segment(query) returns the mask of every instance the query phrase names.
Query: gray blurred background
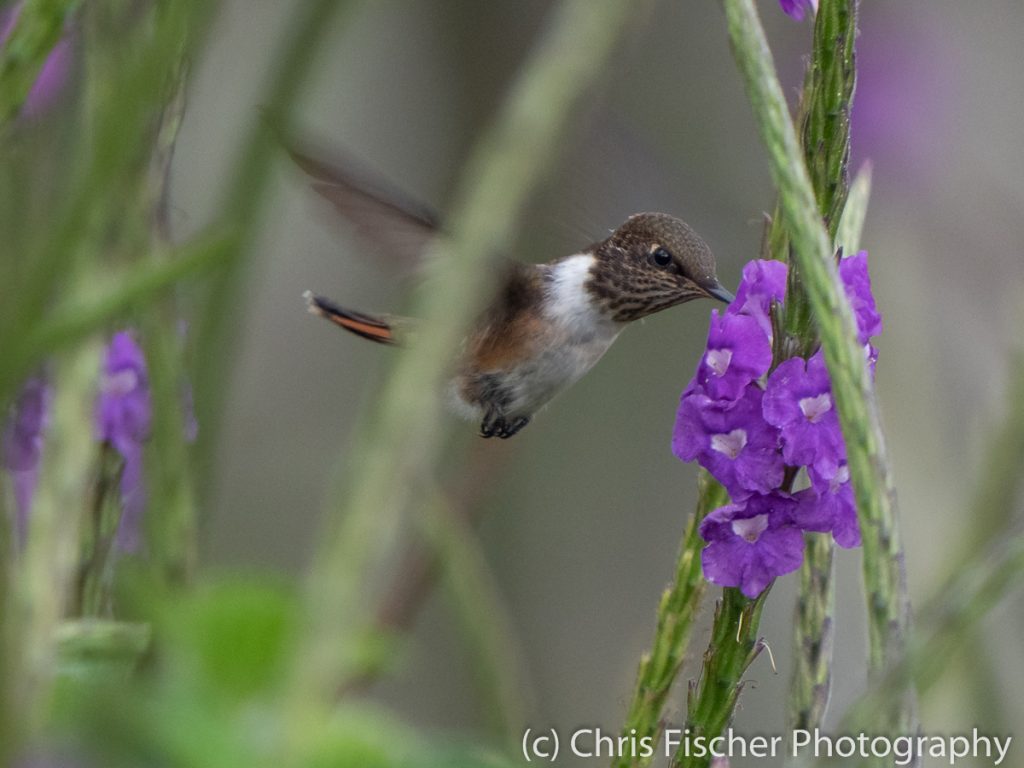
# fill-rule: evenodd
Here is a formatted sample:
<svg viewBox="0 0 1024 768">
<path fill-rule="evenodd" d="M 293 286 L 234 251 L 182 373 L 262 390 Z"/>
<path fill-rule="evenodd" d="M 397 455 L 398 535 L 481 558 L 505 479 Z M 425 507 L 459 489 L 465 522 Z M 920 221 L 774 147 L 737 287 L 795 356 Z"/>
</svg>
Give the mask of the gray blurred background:
<svg viewBox="0 0 1024 768">
<path fill-rule="evenodd" d="M 999 419 L 1009 345 L 1020 343 L 1024 193 L 1022 149 L 1024 7 L 1017 0 L 864 2 L 853 138 L 854 166 L 874 162 L 874 187 L 864 240 L 885 322 L 877 380 L 900 496 L 912 597 L 927 596 L 973 515 L 967 495 L 991 426 Z M 619 729 L 640 655 L 650 642 L 658 596 L 672 575 L 678 543 L 695 498 L 695 469 L 675 460 L 668 447 L 679 393 L 693 372 L 706 332 L 709 304 L 692 302 L 632 327 L 594 370 L 508 445 L 475 440 L 475 424 L 456 425 L 473 451 L 497 453 L 503 471 L 487 491 L 479 537 L 512 624 L 531 725 L 569 730 L 586 724 Z M 363 342 L 305 314 L 300 295 L 308 287 L 368 311 L 400 308 L 403 288 L 386 269 L 379 269 L 283 158 L 245 293 L 245 332 L 229 388 L 227 419 L 203 541 L 206 565 L 298 572 L 311 552 L 329 481 L 350 452 L 356 415 L 373 398 L 389 361 L 389 350 Z M 723 283 L 733 288 L 743 263 L 757 256 L 763 217 L 774 201 L 765 161 L 727 44 L 718 4 L 662 1 L 631 32 L 574 122 L 570 141 L 533 202 L 513 251 L 523 259 L 541 261 L 579 249 L 641 209 L 680 215 L 704 235 L 718 256 Z M 356 4 L 305 95 L 301 120 L 311 137 L 345 150 L 442 211 L 474 140 L 488 123 L 553 4 L 545 1 L 388 0 Z M 181 238 L 209 222 L 239 131 L 258 117 L 258 92 L 293 4 L 285 0 L 237 0 L 226 3 L 195 75 L 173 174 L 174 221 Z M 414 723 L 469 735 L 481 727 L 480 705 L 465 650 L 443 594 L 428 602 L 395 675 L 371 693 Z M 1000 674 L 984 696 L 1003 723 L 991 724 L 956 674 L 923 708 L 926 734 L 983 730 L 1024 723 L 1024 669 L 1019 654 L 1024 620 L 1019 597 L 988 620 L 982 649 Z M 750 734 L 782 731 L 796 574 L 781 579 L 770 597 L 762 628 L 777 663 L 777 675 L 764 655 L 752 667 L 735 726 Z M 840 552 L 835 680 L 830 723 L 861 689 L 866 650 L 858 552 Z M 784 17 L 774 0 L 760 0 L 761 9 L 784 84 L 795 97 L 812 28 Z M 707 621 L 694 634 L 695 658 L 707 643 Z M 676 723 L 683 719 L 681 690 L 669 710 Z"/>
</svg>

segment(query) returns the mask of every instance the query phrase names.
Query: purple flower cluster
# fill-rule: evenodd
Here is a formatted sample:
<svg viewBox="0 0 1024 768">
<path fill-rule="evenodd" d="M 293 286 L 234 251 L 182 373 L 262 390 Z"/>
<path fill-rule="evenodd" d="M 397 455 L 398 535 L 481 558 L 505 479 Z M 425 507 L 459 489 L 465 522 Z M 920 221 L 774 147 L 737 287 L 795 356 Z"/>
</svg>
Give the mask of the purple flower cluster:
<svg viewBox="0 0 1024 768">
<path fill-rule="evenodd" d="M 38 376 L 29 379 L 23 386 L 8 418 L 2 437 L 2 461 L 11 478 L 16 508 L 15 535 L 19 545 L 24 543 L 32 500 L 38 480 L 40 463 L 52 396 L 51 388 L 43 377 Z"/>
<path fill-rule="evenodd" d="M 139 550 L 141 521 L 146 502 L 143 466 L 143 448 L 150 435 L 152 407 L 147 367 L 143 353 L 130 330 L 113 334 L 104 352 L 98 393 L 94 408 L 95 433 L 97 441 L 107 444 L 123 458 L 123 466 L 120 481 L 122 512 L 114 543 L 118 551 L 133 552 Z M 23 544 L 39 473 L 39 467 L 49 415 L 52 392 L 48 382 L 41 376 L 28 379 L 3 425 L 1 461 L 12 478 L 17 514 L 15 529 L 19 544 Z M 195 440 L 198 429 L 192 405 L 192 390 L 186 385 L 182 393 L 185 438 L 189 443 Z"/>
<path fill-rule="evenodd" d="M 798 568 L 803 558 L 803 531 L 830 532 L 841 547 L 857 547 L 860 539 L 844 444 L 832 397 L 829 375 L 820 349 L 808 359 L 793 357 L 772 370 L 772 306 L 784 300 L 788 270 L 783 262 L 758 260 L 746 265 L 735 299 L 722 315 L 713 310 L 706 349 L 695 376 L 682 395 L 673 437 L 673 451 L 682 461 L 697 461 L 725 486 L 733 502 L 708 514 L 699 532 L 708 544 L 702 552 L 703 571 L 708 581 L 725 586 L 738 586 L 748 598 L 757 596 L 775 577 Z M 840 261 L 839 272 L 858 325 L 859 338 L 873 367 L 876 354 L 868 339 L 881 332 L 881 320 L 870 288 L 866 251 Z M 806 468 L 810 486 L 794 494 L 780 489 L 788 468 Z"/>
<path fill-rule="evenodd" d="M 817 12 L 818 0 L 779 0 L 782 10 L 789 16 L 798 21 L 802 21 L 806 12 L 810 11 L 812 15 Z"/>
<path fill-rule="evenodd" d="M 151 407 L 147 368 L 142 350 L 129 332 L 123 331 L 115 334 L 106 350 L 95 414 L 97 438 L 110 444 L 124 459 L 120 485 L 122 501 L 122 514 L 115 541 L 117 548 L 123 551 L 132 552 L 138 549 L 140 538 L 140 524 L 145 502 L 145 491 L 143 485 L 143 446 L 150 433 Z"/>
</svg>

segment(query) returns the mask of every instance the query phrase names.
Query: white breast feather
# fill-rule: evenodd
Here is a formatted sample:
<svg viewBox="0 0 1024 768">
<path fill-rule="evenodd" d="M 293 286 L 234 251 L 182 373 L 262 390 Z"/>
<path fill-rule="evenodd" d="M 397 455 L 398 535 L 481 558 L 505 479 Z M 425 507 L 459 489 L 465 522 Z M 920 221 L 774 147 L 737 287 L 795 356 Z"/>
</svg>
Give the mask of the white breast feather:
<svg viewBox="0 0 1024 768">
<path fill-rule="evenodd" d="M 591 334 L 596 330 L 595 325 L 603 325 L 608 321 L 595 310 L 584 286 L 591 274 L 591 270 L 597 259 L 591 254 L 577 254 L 555 264 L 551 276 L 550 299 L 547 304 L 547 311 L 553 321 L 563 326 L 570 335 Z"/>
</svg>

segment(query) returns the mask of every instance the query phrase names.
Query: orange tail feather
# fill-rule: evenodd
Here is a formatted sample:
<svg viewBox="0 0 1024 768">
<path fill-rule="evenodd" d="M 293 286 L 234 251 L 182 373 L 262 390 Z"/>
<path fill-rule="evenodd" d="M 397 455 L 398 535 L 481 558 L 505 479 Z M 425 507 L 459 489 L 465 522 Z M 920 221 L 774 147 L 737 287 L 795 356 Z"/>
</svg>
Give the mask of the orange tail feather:
<svg viewBox="0 0 1024 768">
<path fill-rule="evenodd" d="M 340 307 L 325 297 L 319 296 L 307 291 L 304 295 L 310 312 L 326 319 L 352 333 L 361 337 L 378 343 L 389 344 L 397 344 L 390 324 L 381 318 Z"/>
</svg>

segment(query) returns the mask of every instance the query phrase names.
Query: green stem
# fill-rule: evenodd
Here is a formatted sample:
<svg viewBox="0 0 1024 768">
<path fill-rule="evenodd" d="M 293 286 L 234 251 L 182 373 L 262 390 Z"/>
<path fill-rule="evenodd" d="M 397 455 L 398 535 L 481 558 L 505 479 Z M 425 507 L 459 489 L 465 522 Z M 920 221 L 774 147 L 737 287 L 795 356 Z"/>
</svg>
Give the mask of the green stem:
<svg viewBox="0 0 1024 768">
<path fill-rule="evenodd" d="M 895 499 L 872 384 L 851 311 L 839 279 L 829 235 L 821 223 L 817 203 L 763 31 L 752 0 L 723 0 L 734 56 L 743 77 L 763 141 L 768 150 L 772 174 L 780 195 L 780 204 L 791 238 L 794 261 L 800 270 L 832 380 L 833 393 L 848 452 L 848 463 L 856 498 L 863 543 L 863 570 L 867 594 L 871 669 L 876 675 L 902 655 L 910 620 Z M 916 730 L 913 697 L 909 692 L 893 703 L 882 726 L 896 731 L 909 732 Z"/>
<path fill-rule="evenodd" d="M 17 634 L 15 680 L 6 686 L 6 694 L 13 697 L 21 722 L 21 737 L 30 737 L 40 729 L 45 718 L 53 678 L 55 654 L 54 633 L 63 615 L 74 577 L 79 553 L 79 528 L 84 512 L 82 497 L 92 470 L 93 444 L 92 404 L 99 351 L 95 344 L 85 344 L 55 362 L 53 380 L 55 397 L 40 481 L 34 500 L 23 564 L 14 586 L 13 629 Z"/>
<path fill-rule="evenodd" d="M 834 568 L 833 564 L 834 544 L 829 536 L 812 535 L 807 537 L 807 546 L 800 574 L 800 590 L 796 606 L 794 626 L 794 662 L 789 694 L 788 729 L 812 730 L 822 724 L 830 695 L 833 646 L 833 622 L 835 601 Z M 858 250 L 870 189 L 870 169 L 859 172 L 850 190 L 836 235 L 836 245 L 850 251 Z"/>
<path fill-rule="evenodd" d="M 794 646 L 794 662 L 789 694 L 788 729 L 811 730 L 821 725 L 830 695 L 833 642 L 833 621 L 835 604 L 833 546 L 830 539 L 818 534 L 807 535 L 803 564 L 800 571 L 800 590 L 795 611 Z"/>
<path fill-rule="evenodd" d="M 991 540 L 1013 520 L 1017 502 L 1024 487 L 1024 394 L 1024 347 L 1010 354 L 1009 383 L 1004 401 L 1009 408 L 994 427 L 992 437 L 986 440 L 988 448 L 980 465 L 979 477 L 969 498 L 971 517 L 967 536 L 955 560 L 964 561 L 978 555 Z"/>
<path fill-rule="evenodd" d="M 104 614 L 110 605 L 109 596 L 111 552 L 121 515 L 120 480 L 124 467 L 123 457 L 108 443 L 104 443 L 98 453 L 87 525 L 82 526 L 82 552 L 78 565 L 78 575 L 73 604 L 69 608 L 66 615 L 95 618 Z"/>
<path fill-rule="evenodd" d="M 971 537 L 959 556 L 950 558 L 946 576 L 920 611 L 917 631 L 906 655 L 849 710 L 843 722 L 853 729 L 869 723 L 874 713 L 911 679 L 923 696 L 946 672 L 958 654 L 971 658 L 981 655 L 976 641 L 981 620 L 1014 589 L 1019 589 L 1024 579 L 1024 535 L 1020 531 L 1022 518 L 1016 501 L 1021 489 L 1020 466 L 1024 460 L 1024 353 L 1019 351 L 1012 358 L 1008 400 L 1010 409 L 988 450 L 971 497 L 976 500 L 972 511 L 983 520 L 981 531 Z M 979 500 L 996 507 L 977 507 Z M 1016 532 L 1007 541 L 1007 531 Z"/>
<path fill-rule="evenodd" d="M 761 612 L 771 587 L 768 587 L 754 600 L 746 598 L 737 588 L 726 588 L 716 608 L 711 640 L 704 657 L 701 676 L 695 684 L 691 684 L 686 725 L 691 742 L 699 738 L 710 739 L 722 733 L 730 721 L 743 686 L 742 677 L 764 646 L 757 636 Z M 710 764 L 710 755 L 699 757 L 687 754 L 688 750 L 680 749 L 675 754 L 671 765 L 689 768 L 704 768 Z"/>
<path fill-rule="evenodd" d="M 729 502 L 725 489 L 705 471 L 701 469 L 698 482 L 698 506 L 688 523 L 684 534 L 673 583 L 663 594 L 658 607 L 656 629 L 651 651 L 641 658 L 633 696 L 622 732 L 624 736 L 635 736 L 638 743 L 644 738 L 656 740 L 659 734 L 666 701 L 683 663 L 691 632 L 706 586 L 701 570 L 700 552 L 704 544 L 699 534 L 699 524 L 710 511 Z M 647 765 L 654 759 L 622 754 L 613 761 L 614 768 L 634 768 Z"/>
<path fill-rule="evenodd" d="M 1018 525 L 1021 489 L 1024 484 L 1024 355 L 1024 349 L 1018 349 L 1010 356 L 1010 380 L 1004 400 L 1008 409 L 992 427 L 992 436 L 986 440 L 988 446 L 978 472 L 978 478 L 967 500 L 970 517 L 967 534 L 951 562 L 969 562 L 980 557 L 993 542 Z M 961 651 L 954 660 L 964 680 L 968 681 L 968 691 L 965 695 L 971 711 L 992 730 L 998 730 L 1009 720 L 1005 703 L 998 694 L 999 674 L 995 657 L 986 651 L 990 638 L 977 627 L 970 627 L 961 643 Z"/>
<path fill-rule="evenodd" d="M 575 105 L 611 51 L 614 43 L 638 14 L 637 4 L 611 0 L 564 0 L 555 8 L 553 20 L 515 85 L 497 121 L 478 146 L 467 167 L 455 205 L 448 236 L 436 243 L 429 263 L 434 290 L 417 294 L 415 308 L 430 330 L 419 338 L 419 344 L 402 351 L 384 388 L 370 429 L 358 436 L 359 451 L 349 453 L 351 486 L 330 523 L 308 579 L 306 626 L 303 646 L 291 682 L 291 748 L 299 750 L 311 728 L 317 728 L 352 660 L 356 631 L 367 624 L 366 576 L 394 542 L 402 509 L 415 502 L 439 452 L 441 383 L 453 351 L 489 295 L 494 272 L 490 257 L 506 248 L 528 194 L 550 165 Z"/>
<path fill-rule="evenodd" d="M 802 128 L 802 149 L 821 216 L 835 245 L 844 222 L 847 230 L 843 236 L 859 235 L 867 198 L 847 216 L 846 207 L 848 196 L 849 117 L 856 77 L 854 46 L 856 34 L 857 0 L 823 0 L 816 11 L 812 53 L 801 100 L 798 121 Z M 800 588 L 794 624 L 794 664 L 789 697 L 789 722 L 791 729 L 812 729 L 821 725 L 830 695 L 832 651 L 832 627 L 835 599 L 833 556 L 834 544 L 829 536 L 809 535 L 801 569 Z M 787 235 L 784 254 L 773 254 L 790 262 L 785 308 L 784 335 L 775 348 L 783 353 L 808 356 L 820 345 L 799 266 L 791 262 Z M 785 216 L 778 216 L 772 225 L 787 231 Z"/>
<path fill-rule="evenodd" d="M 62 622 L 55 632 L 55 640 L 62 665 L 78 663 L 95 663 L 101 661 L 115 664 L 131 669 L 147 651 L 151 644 L 151 630 L 149 625 L 93 619 Z"/>
<path fill-rule="evenodd" d="M 825 225 L 831 243 L 835 242 L 848 192 L 849 118 L 856 78 L 855 49 L 857 10 L 856 0 L 822 0 L 815 16 L 813 50 L 805 81 L 798 122 L 801 127 L 801 145 L 819 216 Z M 790 267 L 785 307 L 785 327 L 795 341 L 790 348 L 793 354 L 808 356 L 817 348 L 819 341 L 800 266 L 798 261 Z M 784 214 L 774 222 L 788 232 L 789 227 Z M 787 251 L 786 260 L 793 261 Z"/>
<path fill-rule="evenodd" d="M 871 191 L 872 171 L 870 164 L 865 163 L 856 175 L 851 185 L 835 239 L 836 248 L 842 248 L 844 253 L 851 254 L 860 251 L 862 234 Z"/>
<path fill-rule="evenodd" d="M 440 491 L 435 490 L 433 503 L 427 507 L 424 521 L 428 538 L 443 568 L 443 581 L 470 651 L 474 672 L 473 676 L 487 704 L 486 711 L 491 728 L 504 745 L 513 750 L 519 743 L 526 710 L 520 685 L 521 676 L 514 641 L 515 634 L 486 561 L 467 521 L 456 513 L 450 500 Z"/>
<path fill-rule="evenodd" d="M 158 583 L 169 586 L 179 586 L 190 581 L 197 561 L 196 512 L 192 466 L 189 453 L 185 407 L 188 382 L 185 372 L 183 347 L 185 343 L 180 330 L 180 314 L 173 299 L 155 303 L 141 320 L 142 340 L 147 363 L 152 401 L 151 438 L 147 449 L 146 484 L 151 490 L 146 518 L 147 541 Z M 141 196 L 143 203 L 139 215 L 147 223 L 139 248 L 149 252 L 149 262 L 155 264 L 176 257 L 171 247 L 168 218 L 170 167 L 185 111 L 186 67 L 182 63 L 168 89 L 167 102 L 162 114 Z"/>
</svg>

